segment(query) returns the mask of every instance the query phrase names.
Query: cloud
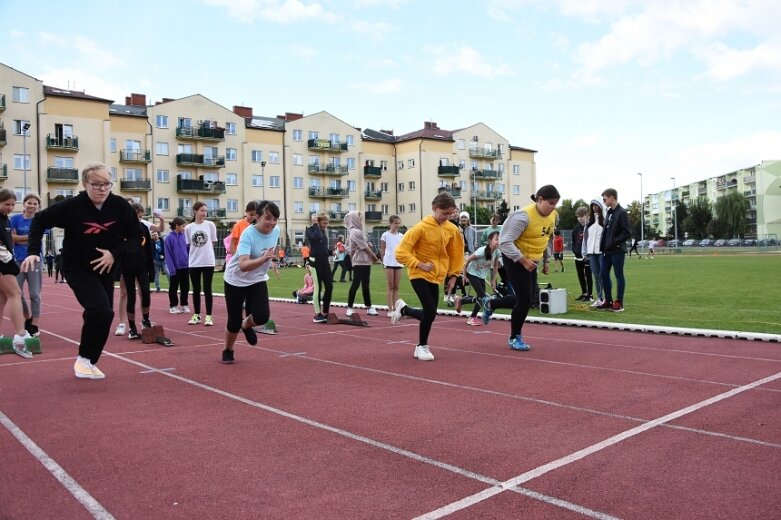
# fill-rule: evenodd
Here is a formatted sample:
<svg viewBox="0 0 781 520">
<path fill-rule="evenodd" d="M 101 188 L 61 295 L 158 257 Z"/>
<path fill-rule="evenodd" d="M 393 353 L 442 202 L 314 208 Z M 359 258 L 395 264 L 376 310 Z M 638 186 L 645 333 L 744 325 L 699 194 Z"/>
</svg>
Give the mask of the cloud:
<svg viewBox="0 0 781 520">
<path fill-rule="evenodd" d="M 721 43 L 714 43 L 695 53 L 708 65 L 707 74 L 715 80 L 721 82 L 745 75 L 756 69 L 775 69 L 781 71 L 781 46 L 765 43 L 758 45 L 752 49 L 743 51 L 732 49 Z"/>
<path fill-rule="evenodd" d="M 205 4 L 225 8 L 230 16 L 240 22 L 251 23 L 258 19 L 284 24 L 305 20 L 321 20 L 331 23 L 339 20 L 339 16 L 324 9 L 319 3 L 305 3 L 299 0 L 204 0 Z"/>
<path fill-rule="evenodd" d="M 776 159 L 781 145 L 781 132 L 766 130 L 754 134 L 737 137 L 728 141 L 705 143 L 696 145 L 681 149 L 671 154 L 671 163 L 678 171 L 686 172 L 687 178 L 693 171 L 705 173 L 703 178 L 719 175 L 733 170 L 758 164 L 763 160 Z"/>
<path fill-rule="evenodd" d="M 484 77 L 505 76 L 511 74 L 511 70 L 508 65 L 504 64 L 493 65 L 477 51 L 467 46 L 456 49 L 434 48 L 427 49 L 429 53 L 434 54 L 434 62 L 432 68 L 435 74 L 441 76 L 459 74 L 465 74 Z"/>
<path fill-rule="evenodd" d="M 90 95 L 107 99 L 122 104 L 126 96 L 133 90 L 132 86 L 113 83 L 107 81 L 102 74 L 96 74 L 94 70 L 90 67 L 89 69 L 75 68 L 62 68 L 50 70 L 43 73 L 39 77 L 46 85 L 63 89 L 67 89 L 77 91 L 84 91 Z"/>
</svg>

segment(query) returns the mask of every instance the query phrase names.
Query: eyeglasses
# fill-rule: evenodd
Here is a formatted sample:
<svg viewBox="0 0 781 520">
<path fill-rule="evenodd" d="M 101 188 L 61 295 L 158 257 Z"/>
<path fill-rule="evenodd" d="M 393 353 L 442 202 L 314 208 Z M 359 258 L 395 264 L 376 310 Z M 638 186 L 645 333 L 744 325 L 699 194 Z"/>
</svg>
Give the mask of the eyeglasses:
<svg viewBox="0 0 781 520">
<path fill-rule="evenodd" d="M 88 182 L 87 184 L 94 189 L 102 191 L 103 190 L 110 190 L 113 186 L 113 182 L 104 183 L 100 183 Z"/>
</svg>

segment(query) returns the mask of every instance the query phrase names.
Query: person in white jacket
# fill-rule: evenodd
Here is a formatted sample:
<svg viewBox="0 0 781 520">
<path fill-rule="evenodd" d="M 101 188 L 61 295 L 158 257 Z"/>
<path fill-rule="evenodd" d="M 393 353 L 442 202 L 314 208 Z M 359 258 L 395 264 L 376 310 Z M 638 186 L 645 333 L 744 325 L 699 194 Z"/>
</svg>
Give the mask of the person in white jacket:
<svg viewBox="0 0 781 520">
<path fill-rule="evenodd" d="M 589 203 L 589 217 L 588 222 L 585 227 L 582 245 L 584 257 L 588 257 L 590 267 L 596 290 L 597 298 L 591 306 L 595 308 L 602 304 L 604 296 L 600 273 L 601 251 L 600 244 L 604 226 L 604 208 L 601 201 L 594 199 Z"/>
</svg>

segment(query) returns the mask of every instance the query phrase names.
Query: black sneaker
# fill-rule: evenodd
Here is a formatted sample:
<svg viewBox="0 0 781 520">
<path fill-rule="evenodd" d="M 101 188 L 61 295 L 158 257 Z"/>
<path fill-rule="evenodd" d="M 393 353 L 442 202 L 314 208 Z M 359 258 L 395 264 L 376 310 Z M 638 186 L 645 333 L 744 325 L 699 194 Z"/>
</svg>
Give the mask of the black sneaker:
<svg viewBox="0 0 781 520">
<path fill-rule="evenodd" d="M 314 316 L 313 321 L 315 323 L 327 323 L 327 318 L 324 314 L 320 313 L 319 313 Z"/>
<path fill-rule="evenodd" d="M 235 362 L 234 358 L 234 354 L 233 350 L 229 350 L 225 349 L 222 353 L 222 363 L 227 364 L 232 364 Z"/>
<path fill-rule="evenodd" d="M 30 336 L 34 337 L 38 337 L 39 335 L 39 328 L 38 326 L 31 323 L 28 325 L 26 325 L 26 329 Z"/>
<path fill-rule="evenodd" d="M 142 322 L 142 329 L 149 328 L 150 328 L 153 326 L 152 322 L 148 319 L 143 319 Z"/>
<path fill-rule="evenodd" d="M 258 341 L 258 337 L 256 331 L 251 327 L 249 328 L 242 328 L 242 332 L 243 332 L 246 340 L 249 345 L 253 346 L 257 345 Z"/>
<path fill-rule="evenodd" d="M 128 334 L 128 339 L 133 340 L 140 339 L 141 335 L 138 333 L 136 329 L 132 328 L 131 328 Z"/>
</svg>

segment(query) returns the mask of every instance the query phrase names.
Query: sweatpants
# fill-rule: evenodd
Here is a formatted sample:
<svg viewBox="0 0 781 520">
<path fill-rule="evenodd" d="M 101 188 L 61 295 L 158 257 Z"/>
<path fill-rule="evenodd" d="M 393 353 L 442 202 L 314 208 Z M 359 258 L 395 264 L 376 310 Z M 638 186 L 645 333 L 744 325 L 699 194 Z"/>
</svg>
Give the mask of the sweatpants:
<svg viewBox="0 0 781 520">
<path fill-rule="evenodd" d="M 79 347 L 79 355 L 88 359 L 94 364 L 98 362 L 107 340 L 114 315 L 113 308 L 113 297 L 115 273 L 111 272 L 101 275 L 94 271 L 86 269 L 70 269 L 62 271 L 78 302 L 83 308 L 83 322 Z"/>
</svg>

